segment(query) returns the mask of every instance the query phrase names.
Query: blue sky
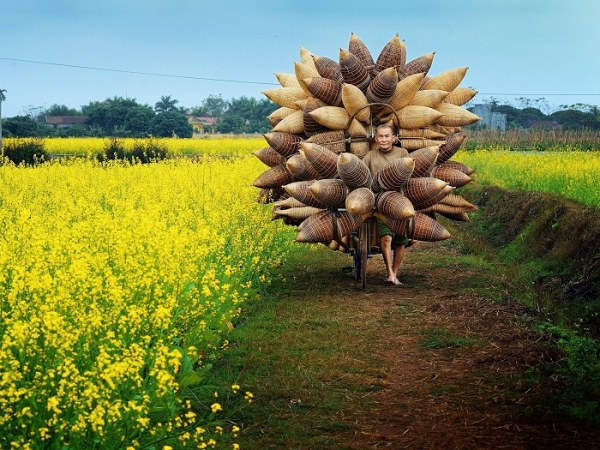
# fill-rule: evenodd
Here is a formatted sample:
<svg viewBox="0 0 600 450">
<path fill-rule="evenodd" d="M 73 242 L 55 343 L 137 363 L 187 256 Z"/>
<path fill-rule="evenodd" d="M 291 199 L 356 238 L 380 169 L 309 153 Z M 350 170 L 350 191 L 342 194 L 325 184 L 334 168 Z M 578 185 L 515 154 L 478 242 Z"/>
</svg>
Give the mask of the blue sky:
<svg viewBox="0 0 600 450">
<path fill-rule="evenodd" d="M 179 106 L 196 107 L 206 96 L 220 94 L 226 99 L 245 95 L 259 98 L 270 85 L 154 76 L 21 62 L 6 58 L 141 72 L 169 74 L 193 77 L 275 83 L 274 72 L 293 72 L 293 62 L 299 60 L 299 47 L 304 47 L 316 54 L 338 59 L 339 47 L 347 48 L 350 33 L 354 31 L 367 45 L 375 58 L 396 32 L 406 43 L 408 60 L 435 50 L 436 54 L 430 74 L 434 75 L 455 67 L 468 66 L 469 70 L 462 84 L 480 91 L 476 100 L 494 98 L 512 100 L 526 93 L 532 98 L 545 97 L 550 108 L 573 103 L 600 104 L 600 95 L 581 94 L 600 94 L 600 60 L 597 47 L 600 42 L 600 0 L 400 0 L 396 1 L 280 0 L 245 1 L 239 0 L 0 0 L 0 88 L 7 90 L 1 114 L 8 117 L 48 107 L 56 103 L 78 108 L 92 101 L 118 96 L 134 98 L 140 103 L 152 105 L 164 95 L 179 99 Z M 562 96 L 548 94 L 579 94 Z"/>
</svg>

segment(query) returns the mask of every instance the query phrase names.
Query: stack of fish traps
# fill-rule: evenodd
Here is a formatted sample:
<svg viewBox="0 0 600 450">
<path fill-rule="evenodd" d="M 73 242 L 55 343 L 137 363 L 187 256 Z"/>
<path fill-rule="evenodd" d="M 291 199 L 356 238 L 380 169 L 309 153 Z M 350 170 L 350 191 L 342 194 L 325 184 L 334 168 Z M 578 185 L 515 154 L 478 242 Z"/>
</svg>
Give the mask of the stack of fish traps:
<svg viewBox="0 0 600 450">
<path fill-rule="evenodd" d="M 265 95 L 280 107 L 269 116 L 273 129 L 264 136 L 269 146 L 253 153 L 268 167 L 253 184 L 261 190 L 259 201 L 273 203 L 273 218 L 297 227 L 297 242 L 321 242 L 335 250 L 347 249 L 348 236 L 364 221 L 375 215 L 396 232 L 411 239 L 425 241 L 437 241 L 449 238 L 451 234 L 435 219 L 436 213 L 453 220 L 469 221 L 468 213 L 478 208 L 454 191 L 471 181 L 472 168 L 451 159 L 466 138 L 460 132 L 462 127 L 480 120 L 462 106 L 474 97 L 477 91 L 459 86 L 467 71 L 467 67 L 458 67 L 434 76 L 428 75 L 434 56 L 432 52 L 406 63 L 406 44 L 395 36 L 388 42 L 375 61 L 366 45 L 352 33 L 348 50 L 340 49 L 339 62 L 301 48 L 299 62 L 294 62 L 294 73 L 275 73 L 281 87 L 264 91 Z M 374 177 L 361 159 L 375 147 L 375 128 L 381 124 L 390 124 L 399 138 L 395 144 L 403 149 L 405 156 L 383 167 Z"/>
</svg>

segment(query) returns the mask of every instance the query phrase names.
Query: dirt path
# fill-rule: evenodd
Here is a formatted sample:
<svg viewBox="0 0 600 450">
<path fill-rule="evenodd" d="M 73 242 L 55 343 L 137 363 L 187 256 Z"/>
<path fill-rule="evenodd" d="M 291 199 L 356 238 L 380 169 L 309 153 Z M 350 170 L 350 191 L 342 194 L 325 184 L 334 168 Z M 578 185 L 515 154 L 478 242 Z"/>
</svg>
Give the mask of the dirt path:
<svg viewBox="0 0 600 450">
<path fill-rule="evenodd" d="M 368 289 L 365 293 L 339 268 L 350 261 L 343 256 L 326 251 L 327 259 L 295 269 L 288 280 L 289 292 L 266 302 L 239 329 L 239 337 L 233 336 L 233 353 L 223 362 L 225 371 L 243 374 L 239 380 L 256 391 L 257 401 L 247 413 L 241 448 L 287 448 L 360 449 L 383 448 L 463 449 L 600 448 L 600 432 L 548 415 L 548 402 L 561 384 L 542 368 L 561 357 L 531 329 L 531 312 L 510 299 L 511 283 L 499 269 L 475 257 L 461 254 L 452 245 L 422 244 L 408 251 L 400 278 L 406 285 L 396 288 L 384 283 L 381 256 L 370 259 Z"/>
</svg>

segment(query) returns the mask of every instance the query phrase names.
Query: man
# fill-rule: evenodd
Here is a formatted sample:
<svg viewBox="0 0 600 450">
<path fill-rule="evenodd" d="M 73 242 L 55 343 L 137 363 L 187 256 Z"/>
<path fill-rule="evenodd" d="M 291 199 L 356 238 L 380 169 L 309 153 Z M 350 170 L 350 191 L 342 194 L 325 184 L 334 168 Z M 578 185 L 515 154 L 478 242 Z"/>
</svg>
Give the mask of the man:
<svg viewBox="0 0 600 450">
<path fill-rule="evenodd" d="M 403 259 L 406 245 L 411 241 L 407 238 L 399 235 L 390 230 L 382 221 L 377 220 L 378 235 L 380 239 L 380 247 L 387 270 L 386 282 L 387 281 L 395 285 L 403 285 L 398 279 L 397 274 Z M 408 156 L 408 152 L 404 149 L 399 147 L 394 147 L 393 144 L 396 138 L 390 125 L 383 124 L 377 127 L 375 137 L 377 148 L 371 151 L 364 157 L 363 161 L 367 166 L 373 176 L 384 166 L 396 159 Z"/>
</svg>

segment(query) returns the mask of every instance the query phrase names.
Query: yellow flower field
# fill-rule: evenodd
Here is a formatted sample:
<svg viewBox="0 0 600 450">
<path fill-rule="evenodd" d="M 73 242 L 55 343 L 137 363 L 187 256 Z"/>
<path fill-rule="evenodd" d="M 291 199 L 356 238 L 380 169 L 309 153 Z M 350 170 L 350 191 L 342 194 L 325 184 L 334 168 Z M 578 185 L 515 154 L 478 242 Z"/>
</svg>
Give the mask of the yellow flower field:
<svg viewBox="0 0 600 450">
<path fill-rule="evenodd" d="M 255 297 L 259 284 L 268 282 L 270 272 L 285 256 L 293 240 L 289 230 L 268 221 L 269 209 L 253 202 L 257 192 L 250 184 L 265 167 L 253 157 L 192 162 L 180 159 L 148 165 L 100 164 L 82 160 L 59 164 L 45 164 L 35 168 L 0 166 L 0 340 L 0 448 L 139 448 L 153 443 L 177 434 L 181 446 L 195 442 L 201 449 L 209 441 L 206 420 L 221 412 L 199 411 L 179 396 L 184 387 L 200 383 L 206 362 L 221 344 L 220 334 L 230 326 L 244 302 Z"/>
<path fill-rule="evenodd" d="M 268 146 L 264 139 L 261 135 L 260 137 L 227 137 L 203 139 L 187 139 L 157 138 L 155 141 L 166 146 L 170 155 L 216 155 L 247 156 L 253 151 Z M 103 152 L 111 138 L 46 138 L 44 141 L 46 149 L 50 154 L 91 156 Z M 130 138 L 119 138 L 126 149 L 131 150 L 136 139 Z M 7 145 L 12 139 L 6 139 Z"/>
<path fill-rule="evenodd" d="M 600 153 L 571 151 L 559 152 L 518 152 L 481 149 L 473 152 L 465 151 L 459 151 L 453 159 L 463 162 L 476 170 L 475 178 L 482 184 L 491 184 L 505 188 L 547 192 L 562 196 L 592 206 L 600 207 L 600 191 L 597 184 L 600 179 Z"/>
</svg>

